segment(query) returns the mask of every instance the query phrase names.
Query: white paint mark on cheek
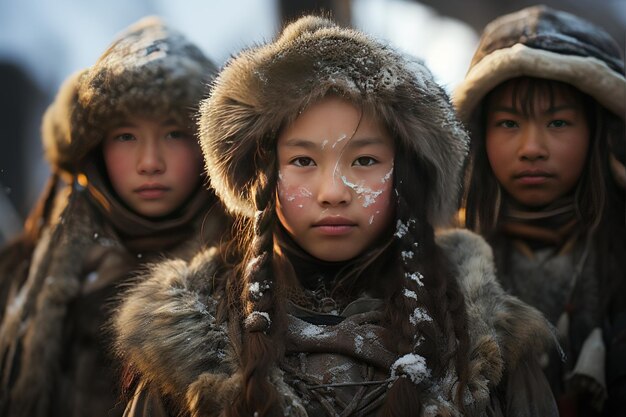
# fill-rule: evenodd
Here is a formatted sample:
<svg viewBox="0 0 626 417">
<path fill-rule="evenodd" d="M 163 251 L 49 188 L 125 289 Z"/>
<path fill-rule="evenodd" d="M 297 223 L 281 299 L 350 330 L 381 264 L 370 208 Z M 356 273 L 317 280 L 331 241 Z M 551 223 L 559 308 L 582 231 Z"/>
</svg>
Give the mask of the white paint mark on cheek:
<svg viewBox="0 0 626 417">
<path fill-rule="evenodd" d="M 380 210 L 378 210 L 374 213 L 376 214 L 371 215 L 369 220 L 369 224 L 373 224 L 374 219 L 376 215 L 380 214 Z"/>
<path fill-rule="evenodd" d="M 348 187 L 354 190 L 354 191 L 359 197 L 363 199 L 363 207 L 367 207 L 375 203 L 378 196 L 384 192 L 384 189 L 378 190 L 374 190 L 362 184 L 356 184 L 349 181 L 346 177 L 342 175 L 341 178 L 342 182 Z"/>
<path fill-rule="evenodd" d="M 299 195 L 302 197 L 309 198 L 313 195 L 311 191 L 304 187 L 299 187 Z"/>
<path fill-rule="evenodd" d="M 296 195 L 292 193 L 288 192 L 285 186 L 282 182 L 279 182 L 278 192 L 279 198 L 283 201 L 289 202 L 293 202 L 296 198 Z"/>
<path fill-rule="evenodd" d="M 335 148 L 338 143 L 339 145 L 339 143 L 347 138 L 347 135 L 344 133 L 338 138 L 332 146 L 332 148 Z"/>
<path fill-rule="evenodd" d="M 386 183 L 392 176 L 394 168 L 393 163 L 388 173 L 386 173 L 384 177 L 381 179 L 381 183 Z"/>
</svg>

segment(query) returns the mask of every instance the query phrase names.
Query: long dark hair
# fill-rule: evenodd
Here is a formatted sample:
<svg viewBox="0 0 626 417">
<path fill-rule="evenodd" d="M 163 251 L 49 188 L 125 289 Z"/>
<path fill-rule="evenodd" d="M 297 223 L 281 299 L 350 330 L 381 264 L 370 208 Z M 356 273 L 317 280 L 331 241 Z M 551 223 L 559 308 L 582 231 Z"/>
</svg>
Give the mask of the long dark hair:
<svg viewBox="0 0 626 417">
<path fill-rule="evenodd" d="M 427 185 L 430 171 L 423 161 L 416 163 L 412 153 L 397 143 L 394 165 L 394 185 L 397 197 L 395 225 L 401 225 L 401 231 L 391 230 L 385 239 L 353 262 L 341 282 L 347 292 L 369 290 L 386 301 L 386 321 L 394 330 L 397 355 L 415 354 L 424 357 L 433 379 L 443 377 L 446 370 L 455 367 L 459 382 L 454 396 L 462 409 L 462 396 L 458 395 L 465 387 L 467 376 L 468 339 L 464 299 L 457 283 L 447 268 L 444 257 L 435 242 L 433 229 L 427 220 L 428 191 L 423 184 Z M 236 320 L 239 325 L 233 334 L 237 339 L 242 380 L 242 393 L 226 411 L 227 416 L 275 416 L 281 414 L 276 387 L 271 383 L 272 371 L 284 354 L 284 336 L 286 329 L 285 295 L 290 286 L 299 285 L 293 267 L 281 248 L 288 244 L 281 236 L 279 220 L 276 215 L 276 193 L 278 169 L 275 152 L 257 149 L 256 165 L 263 167 L 255 191 L 256 218 L 241 221 L 241 236 L 230 249 L 241 256 L 228 278 L 227 293 L 230 320 Z M 395 416 L 415 415 L 422 407 L 422 394 L 430 386 L 427 380 L 414 384 L 401 369 L 396 369 L 399 376 L 390 388 L 380 415 Z M 424 310 L 433 320 L 412 320 L 416 312 Z M 381 280 L 383 265 L 392 267 Z M 230 255 L 230 261 L 236 260 L 237 256 Z M 415 296 L 406 297 L 407 292 Z"/>
<path fill-rule="evenodd" d="M 503 83 L 490 92 L 473 116 L 470 126 L 472 140 L 465 179 L 464 206 L 466 227 L 482 234 L 493 243 L 498 237 L 497 228 L 503 196 L 488 160 L 485 145 L 485 104 L 491 95 L 512 84 L 512 103 L 525 114 L 532 114 L 536 97 L 544 93 L 552 102 L 557 91 L 580 98 L 584 108 L 590 130 L 590 143 L 585 167 L 574 191 L 574 198 L 579 226 L 580 237 L 592 243 L 595 250 L 595 269 L 602 281 L 603 295 L 602 305 L 611 310 L 624 301 L 615 301 L 619 294 L 624 294 L 623 274 L 626 269 L 626 261 L 621 254 L 626 252 L 626 228 L 625 209 L 626 191 L 618 185 L 610 171 L 609 157 L 613 154 L 624 163 L 624 121 L 603 107 L 591 97 L 581 92 L 571 85 L 558 81 L 527 77 L 519 77 Z"/>
<path fill-rule="evenodd" d="M 485 97 L 473 116 L 469 127 L 472 138 L 466 172 L 463 203 L 465 211 L 465 226 L 488 237 L 495 233 L 500 216 L 504 196 L 490 165 L 487 154 L 485 136 L 486 104 L 490 98 L 509 86 L 512 88 L 512 106 L 526 116 L 533 114 L 537 97 L 544 94 L 552 104 L 558 91 L 581 100 L 591 133 L 589 148 L 582 176 L 579 180 L 575 192 L 576 211 L 582 226 L 586 230 L 594 230 L 600 222 L 607 201 L 606 190 L 607 160 L 602 160 L 608 157 L 606 135 L 606 127 L 601 123 L 603 110 L 592 98 L 566 83 L 544 79 L 528 77 L 519 77 L 505 82 L 496 87 Z"/>
</svg>

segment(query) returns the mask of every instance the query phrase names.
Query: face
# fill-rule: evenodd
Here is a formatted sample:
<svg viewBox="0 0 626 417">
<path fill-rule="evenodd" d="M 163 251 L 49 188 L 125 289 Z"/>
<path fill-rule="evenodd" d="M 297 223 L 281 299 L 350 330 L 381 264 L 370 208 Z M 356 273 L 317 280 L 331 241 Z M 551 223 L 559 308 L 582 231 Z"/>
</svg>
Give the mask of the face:
<svg viewBox="0 0 626 417">
<path fill-rule="evenodd" d="M 278 139 L 279 176 L 278 197 L 278 216 L 282 224 L 298 244 L 310 254 L 324 261 L 344 261 L 356 257 L 376 241 L 390 224 L 393 216 L 392 192 L 393 188 L 394 147 L 392 138 L 380 122 L 363 114 L 349 102 L 333 97 L 324 99 L 307 109 L 289 126 L 282 131 Z"/>
<path fill-rule="evenodd" d="M 538 208 L 549 204 L 572 191 L 575 187 L 585 166 L 590 136 L 588 123 L 581 97 L 555 87 L 552 103 L 547 94 L 535 94 L 533 110 L 530 115 L 525 115 L 518 106 L 512 104 L 512 86 L 506 84 L 501 90 L 496 92 L 487 102 L 486 147 L 488 158 L 495 176 L 508 195 L 521 204 L 529 207 Z"/>
<path fill-rule="evenodd" d="M 151 218 L 168 215 L 181 206 L 199 184 L 202 167 L 201 151 L 193 134 L 170 120 L 164 120 L 141 118 L 130 118 L 121 125 L 107 132 L 103 145 L 103 151 L 106 169 L 114 190 L 127 205 L 140 215 Z"/>
</svg>

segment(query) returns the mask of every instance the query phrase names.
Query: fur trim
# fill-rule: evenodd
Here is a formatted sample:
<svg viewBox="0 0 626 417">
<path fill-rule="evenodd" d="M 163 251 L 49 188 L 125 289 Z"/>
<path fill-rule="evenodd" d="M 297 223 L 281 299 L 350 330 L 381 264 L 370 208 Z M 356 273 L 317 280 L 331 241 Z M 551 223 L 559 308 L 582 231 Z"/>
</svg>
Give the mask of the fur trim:
<svg viewBox="0 0 626 417">
<path fill-rule="evenodd" d="M 464 81 L 454 92 L 454 101 L 461 119 L 468 123 L 474 110 L 487 93 L 506 80 L 522 76 L 551 79 L 571 84 L 583 92 L 593 97 L 602 105 L 623 119 L 626 111 L 626 79 L 610 69 L 607 64 L 595 58 L 563 55 L 559 53 L 530 48 L 522 44 L 517 44 L 512 47 L 496 51 L 490 54 L 469 70 Z"/>
<path fill-rule="evenodd" d="M 60 87 L 55 99 L 45 112 L 43 117 L 41 130 L 44 152 L 47 160 L 52 167 L 69 169 L 68 163 L 72 160 L 67 156 L 72 154 L 72 147 L 76 147 L 76 141 L 72 142 L 71 133 L 71 116 L 78 98 L 78 88 L 81 79 L 87 72 L 87 70 L 80 70 L 69 76 Z"/>
<path fill-rule="evenodd" d="M 211 97 L 202 103 L 200 113 L 200 138 L 211 182 L 220 197 L 232 212 L 252 217 L 257 209 L 254 205 L 254 191 L 263 179 L 264 164 L 259 159 L 259 149 L 274 152 L 279 130 L 310 105 L 328 94 L 336 94 L 374 113 L 412 155 L 416 164 L 423 164 L 429 172 L 430 182 L 425 188 L 433 192 L 429 199 L 428 214 L 430 223 L 441 224 L 447 221 L 456 208 L 460 173 L 468 145 L 468 137 L 455 115 L 445 91 L 436 84 L 427 68 L 420 63 L 414 62 L 359 32 L 337 26 L 329 20 L 310 16 L 302 18 L 286 27 L 274 43 L 246 50 L 230 61 L 216 80 Z"/>
<path fill-rule="evenodd" d="M 42 127 L 47 158 L 54 167 L 70 172 L 76 172 L 79 161 L 99 144 L 107 130 L 130 115 L 141 115 L 146 116 L 169 115 L 180 124 L 196 131 L 193 116 L 199 102 L 208 92 L 207 84 L 216 70 L 214 64 L 206 58 L 198 48 L 192 44 L 180 33 L 169 28 L 157 17 L 148 17 L 135 23 L 119 36 L 92 67 L 69 77 L 62 87 L 54 102 L 46 113 Z"/>
<path fill-rule="evenodd" d="M 63 347 L 63 319 L 67 312 L 69 302 L 75 298 L 81 289 L 80 280 L 84 259 L 96 244 L 94 236 L 105 235 L 101 225 L 97 222 L 83 191 L 72 194 L 61 215 L 62 220 L 49 229 L 45 229 L 35 249 L 27 278 L 19 293 L 8 306 L 0 330 L 0 354 L 6 361 L 7 369 L 2 369 L 2 375 L 17 379 L 8 387 L 2 386 L 0 392 L 0 404 L 7 405 L 6 396 L 10 396 L 10 416 L 46 416 L 51 405 L 50 390 L 59 371 L 59 365 Z M 10 369 L 15 363 L 19 363 L 19 369 Z M 20 359 L 15 361 L 13 355 L 20 355 Z M 11 381 L 8 377 L 2 381 Z M 21 342 L 21 349 L 16 348 Z"/>
<path fill-rule="evenodd" d="M 134 367 L 149 381 L 156 381 L 161 392 L 173 395 L 184 394 L 192 383 L 196 382 L 203 386 L 219 383 L 216 379 L 200 378 L 202 373 L 209 371 L 213 374 L 234 374 L 230 365 L 232 357 L 226 326 L 216 322 L 215 314 L 217 301 L 210 296 L 212 291 L 209 287 L 216 272 L 216 266 L 213 261 L 214 249 L 199 253 L 190 264 L 180 260 L 172 260 L 153 265 L 146 275 L 148 279 L 133 287 L 126 295 L 126 300 L 113 321 L 117 339 L 116 347 L 119 356 Z M 209 400 L 199 398 L 194 387 L 187 392 L 188 401 L 194 404 L 204 403 Z"/>
<path fill-rule="evenodd" d="M 154 266 L 147 279 L 132 289 L 121 308 L 115 322 L 118 337 L 117 350 L 126 362 L 136 367 L 145 380 L 152 382 L 164 393 L 183 398 L 193 415 L 218 415 L 217 410 L 239 393 L 241 375 L 237 371 L 236 361 L 225 325 L 215 323 L 216 301 L 211 299 L 213 278 L 218 270 L 213 249 L 202 253 L 189 264 L 174 260 Z M 538 355 L 554 340 L 548 323 L 538 311 L 506 293 L 496 281 L 491 249 L 480 236 L 465 230 L 442 232 L 437 239 L 459 280 L 467 304 L 470 341 L 470 358 L 467 392 L 471 397 L 469 407 L 478 412 L 489 404 L 494 387 L 500 383 L 505 369 L 513 371 L 525 361 Z M 279 369 L 274 369 L 271 378 L 280 393 L 282 407 L 296 416 L 306 416 L 305 407 L 290 386 L 286 384 Z M 454 416 L 454 406 L 445 399 L 432 397 L 428 401 L 429 409 Z M 450 369 L 450 378 L 443 383 L 450 383 L 449 392 L 454 391 L 454 370 Z"/>
<path fill-rule="evenodd" d="M 526 304 L 517 298 L 506 293 L 496 279 L 492 250 L 483 238 L 472 232 L 460 229 L 444 232 L 437 236 L 437 242 L 443 249 L 452 265 L 457 268 L 456 273 L 467 303 L 469 332 L 473 349 L 471 356 L 488 360 L 470 364 L 470 374 L 473 366 L 480 366 L 482 374 L 493 380 L 502 373 L 502 366 L 507 369 L 513 369 L 519 365 L 522 360 L 530 356 L 537 358 L 556 340 L 552 331 L 552 326 L 538 310 Z M 501 356 L 501 361 L 497 359 L 496 348 L 492 343 L 494 339 Z"/>
<path fill-rule="evenodd" d="M 578 17 L 543 6 L 534 6 L 496 19 L 486 27 L 466 78 L 455 90 L 453 100 L 462 120 L 469 124 L 476 108 L 488 92 L 506 80 L 522 76 L 551 79 L 568 83 L 594 98 L 601 104 L 622 119 L 626 118 L 626 80 L 624 76 L 624 65 L 619 48 L 605 31 Z"/>
</svg>

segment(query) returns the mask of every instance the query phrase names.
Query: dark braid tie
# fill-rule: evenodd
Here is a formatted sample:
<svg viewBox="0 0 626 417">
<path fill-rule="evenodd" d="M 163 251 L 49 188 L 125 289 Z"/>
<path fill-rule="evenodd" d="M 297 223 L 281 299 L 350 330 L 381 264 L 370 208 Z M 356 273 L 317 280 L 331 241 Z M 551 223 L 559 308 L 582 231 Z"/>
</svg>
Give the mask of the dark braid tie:
<svg viewBox="0 0 626 417">
<path fill-rule="evenodd" d="M 255 311 L 248 315 L 244 321 L 244 326 L 245 330 L 249 333 L 262 332 L 266 334 L 270 330 L 271 320 L 268 313 Z"/>
</svg>

